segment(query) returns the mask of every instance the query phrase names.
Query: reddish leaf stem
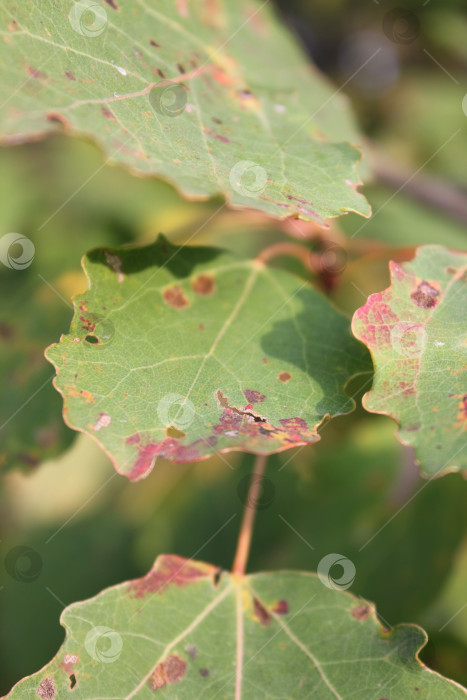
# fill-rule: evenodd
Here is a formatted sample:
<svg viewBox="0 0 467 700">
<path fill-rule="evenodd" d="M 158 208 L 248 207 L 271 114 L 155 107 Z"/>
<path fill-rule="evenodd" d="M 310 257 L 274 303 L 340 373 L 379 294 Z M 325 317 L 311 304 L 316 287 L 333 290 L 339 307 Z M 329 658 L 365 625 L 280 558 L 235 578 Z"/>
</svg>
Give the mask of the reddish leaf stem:
<svg viewBox="0 0 467 700">
<path fill-rule="evenodd" d="M 262 485 L 262 478 L 264 474 L 266 465 L 267 457 L 263 455 L 256 456 L 255 464 L 246 501 L 243 519 L 238 539 L 237 548 L 233 566 L 233 574 L 241 576 L 245 574 L 250 548 L 254 523 L 256 512 L 256 506 Z"/>
<path fill-rule="evenodd" d="M 285 256 L 295 257 L 301 261 L 305 266 L 309 268 L 309 250 L 303 246 L 299 244 L 288 242 L 281 242 L 272 245 L 264 249 L 257 258 L 258 261 L 265 263 L 276 257 Z"/>
</svg>

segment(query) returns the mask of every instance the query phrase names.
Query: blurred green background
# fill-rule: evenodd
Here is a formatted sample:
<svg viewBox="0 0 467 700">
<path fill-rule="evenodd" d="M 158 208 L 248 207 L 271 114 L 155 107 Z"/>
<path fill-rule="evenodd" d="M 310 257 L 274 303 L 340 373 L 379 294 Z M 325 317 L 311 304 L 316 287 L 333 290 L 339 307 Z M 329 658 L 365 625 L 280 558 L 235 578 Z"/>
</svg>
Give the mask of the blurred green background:
<svg viewBox="0 0 467 700">
<path fill-rule="evenodd" d="M 52 369 L 43 358 L 43 349 L 66 331 L 71 317 L 70 297 L 87 287 L 78 262 L 85 251 L 94 246 L 152 241 L 160 231 L 178 243 L 198 232 L 190 244 L 215 244 L 253 255 L 266 244 L 287 238 L 282 227 L 254 214 L 227 211 L 220 201 L 188 204 L 163 183 L 135 178 L 116 168 L 102 167 L 102 157 L 92 145 L 58 136 L 44 142 L 0 150 L 0 170 L 2 186 L 1 232 L 17 231 L 33 240 L 36 250 L 34 264 L 22 272 L 0 269 L 0 361 L 2 365 L 2 441 L 0 446 L 1 556 L 0 692 L 7 692 L 14 682 L 42 666 L 53 656 L 65 634 L 57 621 L 64 606 L 96 594 L 102 588 L 145 573 L 159 553 L 171 552 L 231 567 L 243 504 L 238 484 L 252 470 L 252 457 L 229 453 L 195 465 L 171 465 L 160 460 L 148 479 L 134 485 L 115 473 L 108 460 L 88 438 L 75 436 L 61 423 L 61 401 L 51 385 Z M 320 444 L 270 458 L 264 508 L 259 511 L 250 564 L 250 570 L 289 568 L 315 570 L 321 557 L 335 551 L 353 560 L 357 573 L 351 591 L 375 603 L 386 626 L 408 621 L 424 626 L 431 638 L 421 657 L 429 666 L 467 686 L 467 481 L 457 473 L 429 482 L 418 476 L 411 451 L 396 442 L 392 420 L 357 411 L 324 427 Z M 405 2 L 403 24 L 394 21 L 388 1 L 280 0 L 284 20 L 298 33 L 314 61 L 349 95 L 364 133 L 373 141 L 377 160 L 384 154 L 408 177 L 417 170 L 464 194 L 466 116 L 462 109 L 467 52 L 467 21 L 461 1 Z M 434 242 L 466 249 L 465 221 L 438 211 L 377 179 L 364 188 L 375 215 L 368 222 L 352 214 L 337 222 L 332 234 L 348 252 L 348 263 L 332 295 L 336 304 L 349 313 L 364 303 L 366 295 L 388 285 L 387 259 L 410 259 L 414 246 Z M 362 377 L 348 389 L 358 399 L 370 386 Z M 379 47 L 377 64 L 351 75 Z M 33 549 L 12 565 L 11 552 L 20 545 Z"/>
</svg>

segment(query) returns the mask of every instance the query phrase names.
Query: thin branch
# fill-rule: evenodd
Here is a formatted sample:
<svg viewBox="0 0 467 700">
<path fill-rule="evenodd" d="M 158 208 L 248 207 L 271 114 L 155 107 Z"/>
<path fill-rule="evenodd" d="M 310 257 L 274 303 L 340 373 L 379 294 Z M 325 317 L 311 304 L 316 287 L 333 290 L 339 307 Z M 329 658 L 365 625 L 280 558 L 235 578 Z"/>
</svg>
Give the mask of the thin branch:
<svg viewBox="0 0 467 700">
<path fill-rule="evenodd" d="M 455 185 L 434 177 L 419 175 L 411 179 L 408 171 L 400 167 L 377 152 L 372 153 L 372 170 L 377 181 L 395 190 L 402 188 L 402 192 L 424 205 L 446 215 L 462 224 L 467 224 L 467 194 Z"/>
<path fill-rule="evenodd" d="M 266 456 L 260 454 L 256 459 L 245 506 L 244 514 L 238 540 L 236 553 L 233 566 L 233 574 L 240 576 L 244 576 L 249 555 L 254 523 L 256 512 L 256 505 L 260 493 L 267 460 Z"/>
<path fill-rule="evenodd" d="M 268 247 L 262 250 L 262 252 L 257 256 L 257 260 L 264 263 L 268 262 L 274 258 L 282 256 L 287 256 L 296 258 L 306 266 L 309 268 L 309 257 L 310 251 L 302 245 L 289 242 L 279 242 Z"/>
</svg>

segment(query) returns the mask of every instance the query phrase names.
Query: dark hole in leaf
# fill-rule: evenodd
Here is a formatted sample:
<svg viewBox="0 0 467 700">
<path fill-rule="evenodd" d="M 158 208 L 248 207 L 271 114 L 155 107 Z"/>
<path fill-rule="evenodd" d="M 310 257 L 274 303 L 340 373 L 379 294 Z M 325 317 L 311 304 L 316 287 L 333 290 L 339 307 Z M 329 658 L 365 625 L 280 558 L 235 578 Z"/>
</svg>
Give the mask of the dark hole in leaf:
<svg viewBox="0 0 467 700">
<path fill-rule="evenodd" d="M 76 676 L 75 674 L 71 674 L 69 677 L 70 685 L 70 689 L 72 689 L 76 686 L 77 682 Z"/>
<path fill-rule="evenodd" d="M 88 335 L 85 337 L 85 341 L 91 344 L 97 344 L 99 343 L 99 339 L 97 336 L 93 335 Z"/>
</svg>

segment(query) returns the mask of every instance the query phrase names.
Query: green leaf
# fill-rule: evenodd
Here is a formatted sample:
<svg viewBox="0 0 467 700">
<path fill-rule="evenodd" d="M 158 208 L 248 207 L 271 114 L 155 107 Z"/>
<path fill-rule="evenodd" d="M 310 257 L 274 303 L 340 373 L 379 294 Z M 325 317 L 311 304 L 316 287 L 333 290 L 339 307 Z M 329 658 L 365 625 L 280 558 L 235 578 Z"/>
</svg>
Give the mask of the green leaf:
<svg viewBox="0 0 467 700">
<path fill-rule="evenodd" d="M 8 30 L 1 45 L 0 64 L 3 76 L 0 101 L 5 104 L 0 117 L 1 136 L 6 143 L 34 139 L 64 128 L 69 133 L 94 139 L 110 162 L 120 163 L 140 174 L 165 178 L 189 198 L 204 199 L 220 193 L 235 207 L 253 207 L 281 219 L 291 215 L 318 221 L 353 210 L 368 216 L 370 208 L 363 196 L 356 192 L 358 151 L 344 141 L 360 141 L 344 99 L 311 67 L 286 30 L 282 28 L 266 3 L 256 5 L 249 0 L 210 3 L 164 2 L 156 5 L 139 0 L 131 4 L 115 0 L 43 1 L 40 8 L 31 0 L 19 3 L 8 0 L 0 7 L 0 16 Z"/>
<path fill-rule="evenodd" d="M 167 206 L 180 209 L 180 201 L 167 186 L 149 181 L 141 182 L 122 171 L 108 168 L 100 171 L 91 188 L 82 188 L 83 182 L 99 168 L 99 157 L 94 148 L 76 140 L 55 138 L 43 143 L 0 150 L 0 180 L 2 184 L 2 204 L 0 212 L 0 368 L 2 379 L 0 386 L 0 471 L 14 468 L 35 469 L 41 461 L 55 457 L 70 444 L 75 435 L 62 421 L 60 398 L 52 386 L 53 370 L 44 358 L 44 348 L 68 328 L 72 314 L 71 295 L 87 287 L 79 262 L 81 255 L 99 240 L 102 245 L 116 245 L 128 241 L 141 216 L 148 220 L 151 207 L 166 219 Z M 155 204 L 158 198 L 163 198 L 164 203 Z M 18 264 L 18 256 L 23 257 L 23 263 Z M 117 216 L 121 224 L 113 224 Z"/>
<path fill-rule="evenodd" d="M 426 474 L 435 475 L 467 467 L 467 453 L 465 435 L 467 424 L 467 412 L 465 382 L 463 375 L 467 358 L 465 331 L 467 320 L 467 299 L 466 276 L 467 253 L 451 251 L 441 246 L 426 246 L 418 249 L 414 261 L 404 264 L 390 263 L 392 285 L 383 292 L 371 295 L 366 304 L 354 313 L 353 333 L 368 346 L 373 356 L 375 367 L 374 388 L 364 396 L 364 405 L 368 411 L 390 415 L 401 425 L 398 435 L 403 443 L 414 447 L 422 469 Z"/>
<path fill-rule="evenodd" d="M 320 293 L 288 272 L 268 268 L 258 261 L 243 260 L 214 248 L 172 247 L 162 235 L 154 245 L 138 249 L 99 249 L 86 255 L 83 266 L 90 281 L 89 292 L 77 298 L 70 333 L 48 351 L 46 356 L 57 368 L 56 386 L 65 399 L 65 421 L 73 428 L 89 433 L 110 455 L 118 471 L 134 480 L 147 476 L 158 456 L 177 462 L 194 462 L 216 451 L 234 449 L 265 455 L 319 440 L 317 429 L 324 417 L 350 412 L 355 404 L 342 390 L 351 375 L 370 369 L 366 351 L 351 335 L 348 321 Z"/>
<path fill-rule="evenodd" d="M 44 346 L 69 323 L 70 309 L 38 280 L 31 275 L 26 281 L 24 271 L 0 270 L 0 291 L 2 302 L 0 313 L 0 366 L 3 370 L 0 394 L 0 433 L 1 437 L 0 466 L 2 470 L 16 466 L 26 468 L 36 467 L 43 459 L 54 457 L 72 442 L 73 434 L 63 423 L 60 413 L 60 405 L 52 385 L 53 372 L 43 357 Z"/>
<path fill-rule="evenodd" d="M 145 577 L 110 588 L 90 600 L 72 605 L 64 611 L 61 620 L 67 632 L 65 641 L 55 658 L 42 670 L 18 683 L 7 697 L 12 699 L 38 696 L 44 700 L 72 696 L 89 700 L 106 699 L 152 698 L 156 690 L 162 697 L 192 700 L 196 697 L 248 698 L 273 697 L 331 699 L 357 697 L 361 700 L 389 697 L 393 700 L 406 700 L 411 697 L 445 700 L 466 697 L 466 690 L 424 667 L 416 657 L 427 640 L 422 628 L 405 625 L 388 630 L 381 627 L 370 604 L 332 587 L 328 579 L 300 572 L 261 573 L 243 577 L 222 573 L 216 567 L 170 555 L 158 557 L 153 568 Z"/>
</svg>

